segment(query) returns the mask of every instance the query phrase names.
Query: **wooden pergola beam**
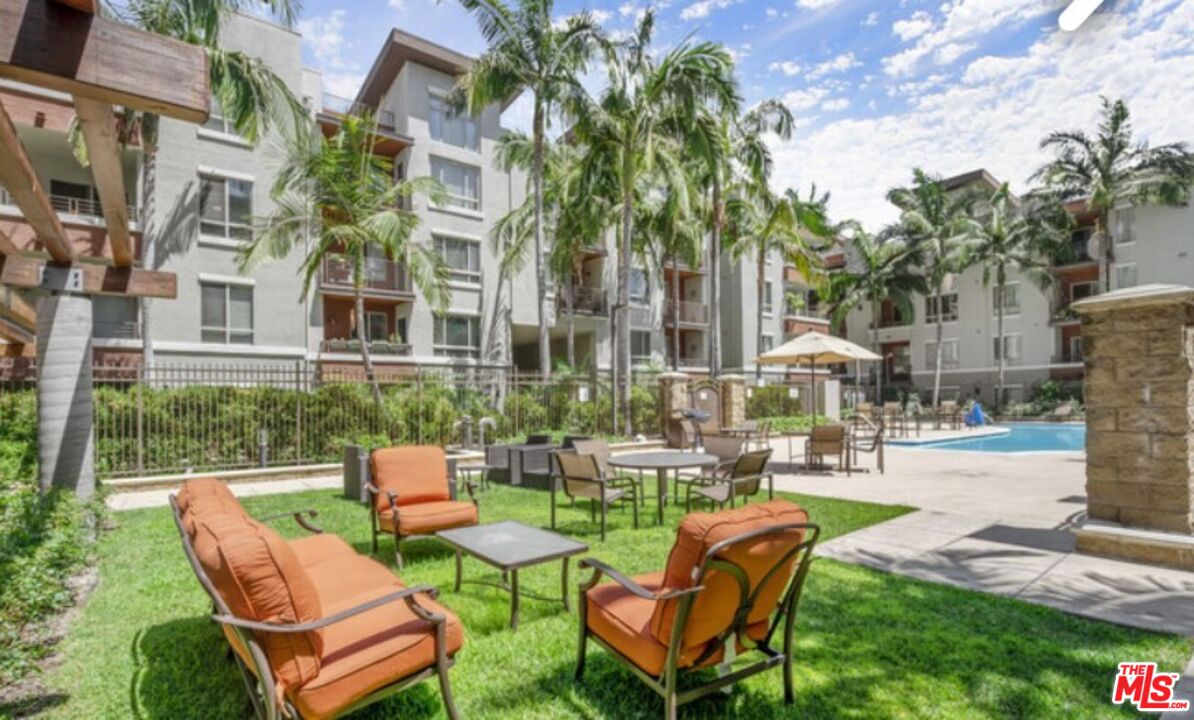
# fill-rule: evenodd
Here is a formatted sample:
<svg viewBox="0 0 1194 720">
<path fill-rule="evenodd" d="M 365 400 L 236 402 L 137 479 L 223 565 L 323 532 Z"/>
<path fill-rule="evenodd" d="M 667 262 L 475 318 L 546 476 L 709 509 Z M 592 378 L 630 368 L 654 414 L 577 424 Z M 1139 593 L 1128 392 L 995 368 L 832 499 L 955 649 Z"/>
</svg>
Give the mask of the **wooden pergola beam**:
<svg viewBox="0 0 1194 720">
<path fill-rule="evenodd" d="M 70 262 L 76 257 L 73 248 L 67 240 L 66 234 L 44 188 L 33 167 L 7 111 L 0 103 L 0 184 L 3 184 L 47 251 L 57 262 Z"/>
<path fill-rule="evenodd" d="M 0 255 L 10 255 L 17 254 L 19 250 L 12 241 L 10 237 L 2 230 L 0 230 Z"/>
<path fill-rule="evenodd" d="M 64 265 L 25 256 L 10 256 L 0 257 L 0 285 L 22 288 L 65 291 L 82 294 L 173 299 L 177 297 L 177 278 L 173 273 L 88 263 Z"/>
<path fill-rule="evenodd" d="M 19 326 L 31 336 L 36 326 L 36 310 L 33 304 L 12 288 L 0 287 L 0 317 L 8 320 Z"/>
<path fill-rule="evenodd" d="M 154 113 L 193 123 L 206 122 L 210 107 L 208 64 L 204 48 L 105 19 L 69 5 L 49 0 L 0 0 L 0 76 L 71 94 Z"/>
<path fill-rule="evenodd" d="M 113 107 L 109 104 L 76 95 L 74 103 L 80 127 L 86 143 L 92 173 L 99 196 L 114 264 L 119 267 L 131 267 L 133 260 L 133 248 L 129 225 L 128 209 L 120 147 Z"/>
<path fill-rule="evenodd" d="M 63 4 L 90 15 L 94 15 L 98 13 L 98 0 L 54 0 Z"/>
</svg>

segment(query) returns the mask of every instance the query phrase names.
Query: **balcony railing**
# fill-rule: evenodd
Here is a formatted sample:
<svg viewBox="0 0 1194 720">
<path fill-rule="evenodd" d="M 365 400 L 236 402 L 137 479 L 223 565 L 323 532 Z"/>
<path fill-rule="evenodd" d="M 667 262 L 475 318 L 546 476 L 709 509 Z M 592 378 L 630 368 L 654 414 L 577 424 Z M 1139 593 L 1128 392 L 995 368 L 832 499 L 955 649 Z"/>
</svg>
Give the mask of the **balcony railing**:
<svg viewBox="0 0 1194 720">
<path fill-rule="evenodd" d="M 690 356 L 688 357 L 680 357 L 677 363 L 679 367 L 690 368 L 695 368 L 706 367 L 709 365 L 707 358 Z"/>
<path fill-rule="evenodd" d="M 100 339 L 141 339 L 141 324 L 136 321 L 114 321 L 110 322 L 96 321 L 93 325 L 93 337 Z"/>
<path fill-rule="evenodd" d="M 323 110 L 338 115 L 350 114 L 359 116 L 366 113 L 372 114 L 380 128 L 392 131 L 396 128 L 394 112 L 387 110 L 380 110 L 362 103 L 355 102 L 350 99 L 324 92 L 322 99 Z"/>
<path fill-rule="evenodd" d="M 50 205 L 58 212 L 84 217 L 103 218 L 102 206 L 98 200 L 58 195 L 49 195 Z M 0 187 L 0 205 L 16 206 L 16 203 L 6 188 Z M 138 207 L 130 203 L 127 207 L 128 219 L 133 222 L 138 221 L 139 217 Z"/>
<path fill-rule="evenodd" d="M 672 326 L 678 309 L 679 322 L 683 324 L 709 324 L 709 308 L 708 304 L 701 302 L 668 300 L 665 306 L 664 322 Z"/>
<path fill-rule="evenodd" d="M 407 343 L 403 343 L 384 341 L 370 341 L 369 350 L 373 355 L 382 356 L 411 356 L 413 347 Z M 361 354 L 361 344 L 359 340 L 353 339 L 330 339 L 321 342 L 321 352 L 328 353 Z"/>
<path fill-rule="evenodd" d="M 408 294 L 412 292 L 410 278 L 404 265 L 381 258 L 366 258 L 363 270 L 363 289 L 367 292 L 389 294 Z M 324 259 L 321 274 L 321 287 L 328 289 L 339 289 L 350 291 L 354 288 L 352 262 L 343 256 L 333 255 Z"/>
<path fill-rule="evenodd" d="M 607 293 L 605 289 L 582 286 L 574 286 L 573 291 L 573 310 L 577 314 L 606 316 L 608 313 Z M 567 308 L 566 289 L 565 293 L 557 294 L 557 307 L 562 314 Z"/>
</svg>

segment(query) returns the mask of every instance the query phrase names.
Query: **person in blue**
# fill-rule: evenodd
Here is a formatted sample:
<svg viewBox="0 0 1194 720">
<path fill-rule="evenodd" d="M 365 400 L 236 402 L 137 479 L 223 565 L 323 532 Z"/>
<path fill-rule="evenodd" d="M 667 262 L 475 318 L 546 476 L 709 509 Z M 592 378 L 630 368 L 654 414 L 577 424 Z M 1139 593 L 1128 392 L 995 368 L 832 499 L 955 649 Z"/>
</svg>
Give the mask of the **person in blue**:
<svg viewBox="0 0 1194 720">
<path fill-rule="evenodd" d="M 971 402 L 969 410 L 965 414 L 964 420 L 967 427 L 972 428 L 981 426 L 991 424 L 991 419 L 984 411 L 981 402 L 976 399 Z"/>
</svg>

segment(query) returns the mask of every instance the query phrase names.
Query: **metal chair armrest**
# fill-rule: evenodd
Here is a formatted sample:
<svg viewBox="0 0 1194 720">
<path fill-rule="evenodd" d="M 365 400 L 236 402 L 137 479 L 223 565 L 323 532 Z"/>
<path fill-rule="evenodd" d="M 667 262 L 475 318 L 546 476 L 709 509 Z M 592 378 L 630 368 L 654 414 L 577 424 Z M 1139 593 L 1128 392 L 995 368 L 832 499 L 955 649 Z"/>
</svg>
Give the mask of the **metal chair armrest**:
<svg viewBox="0 0 1194 720">
<path fill-rule="evenodd" d="M 669 590 L 665 592 L 652 592 L 630 578 L 615 570 L 607 564 L 594 558 L 584 558 L 579 564 L 579 568 L 592 568 L 594 572 L 592 577 L 586 582 L 581 584 L 582 592 L 589 590 L 597 584 L 603 576 L 612 580 L 636 596 L 648 600 L 671 600 L 689 594 L 693 594 L 704 589 L 704 586 L 695 586 L 691 588 Z"/>
<path fill-rule="evenodd" d="M 384 605 L 400 600 L 405 601 L 418 616 L 430 622 L 437 623 L 445 620 L 445 616 L 428 610 L 418 605 L 415 595 L 426 594 L 435 599 L 438 595 L 438 590 L 432 586 L 423 585 L 404 589 L 381 597 L 317 620 L 304 623 L 280 623 L 252 621 L 228 615 L 216 614 L 211 617 L 222 624 L 259 632 L 289 634 L 309 632 L 323 628 Z"/>
<path fill-rule="evenodd" d="M 292 517 L 297 524 L 309 532 L 315 534 L 320 534 L 324 532 L 322 528 L 310 521 L 318 518 L 318 511 L 314 509 L 302 509 L 298 510 L 277 513 L 259 518 L 260 522 L 269 522 L 288 517 Z"/>
<path fill-rule="evenodd" d="M 373 495 L 383 495 L 387 496 L 391 508 L 396 508 L 398 494 L 392 491 L 380 489 L 371 482 L 367 482 L 366 485 L 367 490 Z"/>
</svg>

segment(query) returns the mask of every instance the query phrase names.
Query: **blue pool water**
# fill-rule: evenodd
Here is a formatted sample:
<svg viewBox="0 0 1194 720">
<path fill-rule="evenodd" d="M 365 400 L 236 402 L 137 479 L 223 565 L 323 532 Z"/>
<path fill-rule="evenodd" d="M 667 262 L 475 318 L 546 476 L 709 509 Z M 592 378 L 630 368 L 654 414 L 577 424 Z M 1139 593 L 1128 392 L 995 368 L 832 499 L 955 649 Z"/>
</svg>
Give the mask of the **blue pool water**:
<svg viewBox="0 0 1194 720">
<path fill-rule="evenodd" d="M 1005 426 L 1011 429 L 1009 433 L 995 436 L 927 443 L 919 446 L 928 449 L 1007 453 L 1053 451 L 1081 451 L 1085 449 L 1085 425 L 1061 425 L 1042 423 L 1011 423 Z"/>
</svg>

